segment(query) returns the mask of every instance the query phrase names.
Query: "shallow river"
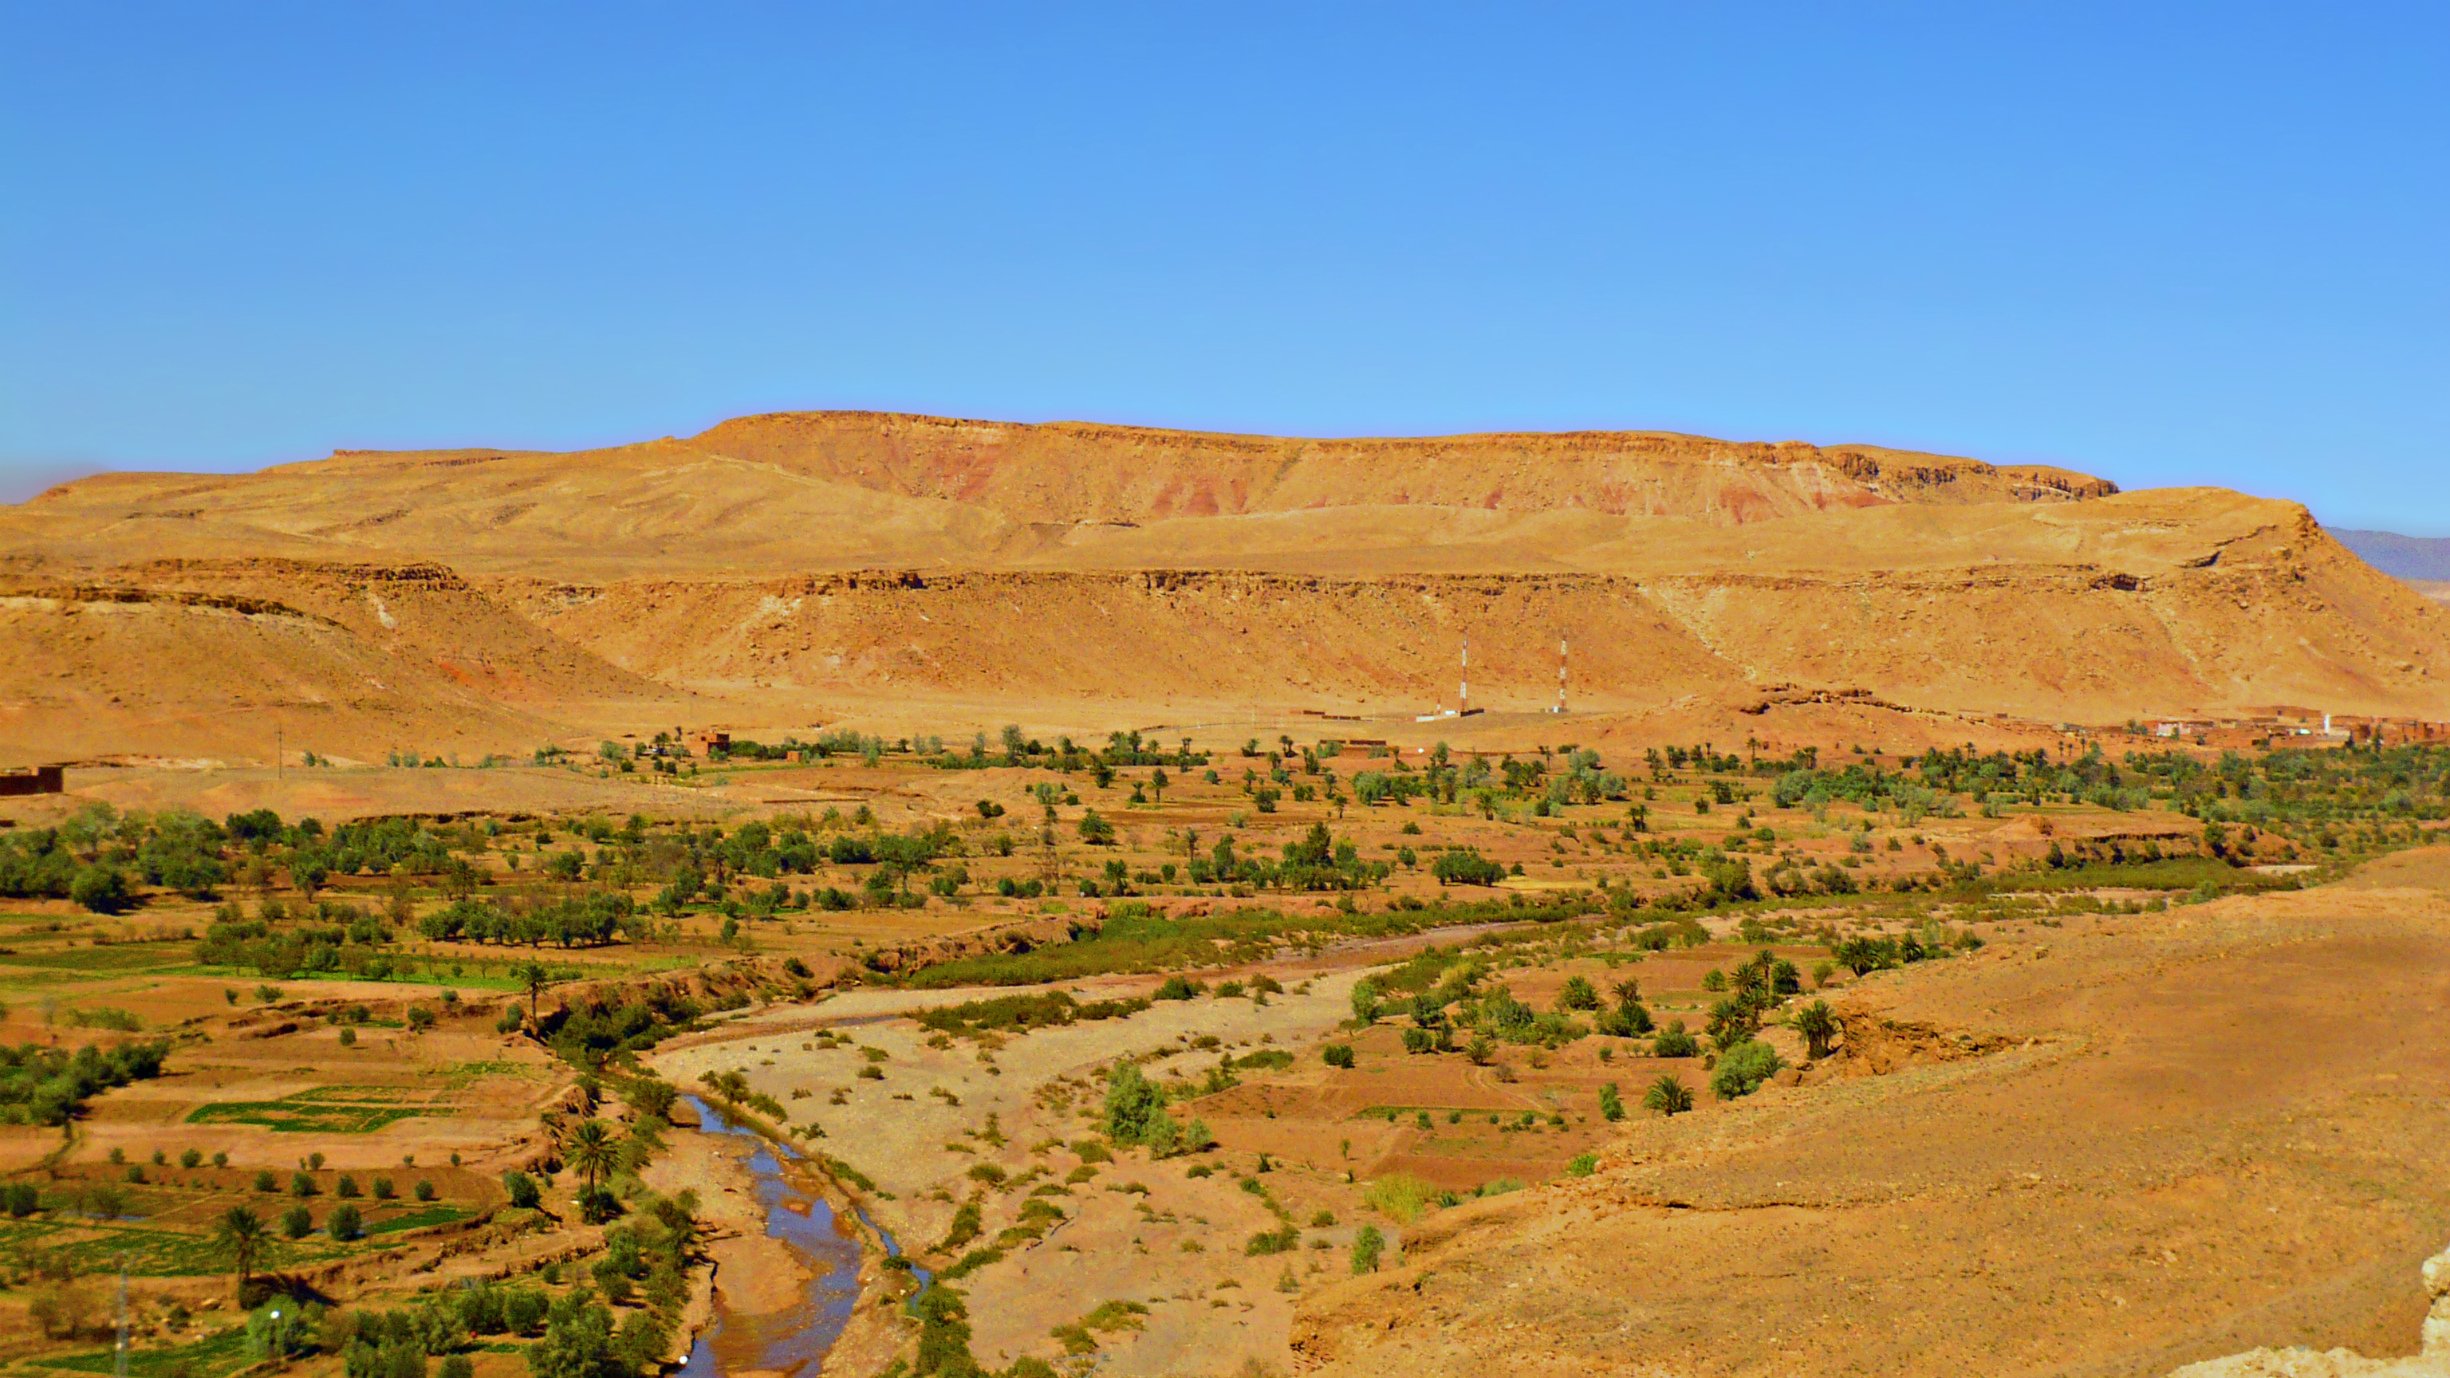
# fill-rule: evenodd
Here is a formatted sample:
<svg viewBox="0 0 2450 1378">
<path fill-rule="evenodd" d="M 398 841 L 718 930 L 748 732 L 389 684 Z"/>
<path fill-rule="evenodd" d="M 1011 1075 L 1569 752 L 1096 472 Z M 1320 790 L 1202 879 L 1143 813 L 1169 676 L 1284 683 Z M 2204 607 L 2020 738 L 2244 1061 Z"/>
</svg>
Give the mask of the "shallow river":
<svg viewBox="0 0 2450 1378">
<path fill-rule="evenodd" d="M 727 1372 L 757 1371 L 809 1375 L 819 1372 L 823 1358 L 845 1328 L 859 1296 L 863 1243 L 854 1226 L 841 1220 L 830 1202 L 802 1191 L 784 1170 L 783 1162 L 801 1155 L 730 1121 L 693 1096 L 685 1100 L 699 1114 L 700 1132 L 743 1137 L 757 1145 L 747 1162 L 768 1233 L 805 1259 L 813 1275 L 801 1306 L 770 1316 L 737 1316 L 721 1310 L 697 1338 L 679 1374 L 684 1378 L 715 1378 Z M 891 1256 L 899 1257 L 898 1243 L 868 1221 Z M 930 1279 L 923 1270 L 913 1269 L 923 1287 Z"/>
</svg>

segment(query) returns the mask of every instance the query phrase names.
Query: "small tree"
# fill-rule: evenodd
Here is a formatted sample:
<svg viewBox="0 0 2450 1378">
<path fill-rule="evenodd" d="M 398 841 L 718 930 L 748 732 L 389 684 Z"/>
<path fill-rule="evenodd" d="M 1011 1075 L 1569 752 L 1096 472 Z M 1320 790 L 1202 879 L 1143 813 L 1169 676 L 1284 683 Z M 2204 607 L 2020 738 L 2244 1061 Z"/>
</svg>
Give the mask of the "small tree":
<svg viewBox="0 0 2450 1378">
<path fill-rule="evenodd" d="M 518 978 L 527 990 L 530 1002 L 529 1018 L 532 1023 L 536 1020 L 538 1006 L 542 992 L 554 983 L 553 975 L 544 968 L 540 962 L 531 960 L 517 971 Z"/>
<path fill-rule="evenodd" d="M 1592 983 L 1584 976 L 1576 975 L 1571 977 L 1564 983 L 1556 1000 L 1556 1006 L 1559 1011 L 1584 1011 L 1598 1009 L 1600 1002 L 1598 994 Z"/>
<path fill-rule="evenodd" d="M 1137 1144 L 1148 1142 L 1158 1121 L 1166 1119 L 1164 1092 L 1148 1080 L 1135 1064 L 1125 1063 L 1115 1068 L 1110 1077 L 1104 1104 L 1107 1134 L 1118 1143 Z"/>
<path fill-rule="evenodd" d="M 1381 997 L 1379 988 L 1372 980 L 1364 979 L 1359 981 L 1351 988 L 1350 997 L 1354 1018 L 1358 1023 L 1367 1024 L 1374 1022 L 1379 1013 Z"/>
<path fill-rule="evenodd" d="M 1669 1117 L 1689 1111 L 1693 1108 L 1693 1093 L 1673 1074 L 1662 1074 L 1645 1093 L 1643 1104 L 1645 1108 Z"/>
<path fill-rule="evenodd" d="M 1686 1028 L 1681 1019 L 1672 1021 L 1654 1037 L 1653 1056 L 1664 1058 L 1689 1058 L 1698 1054 L 1699 1042 Z"/>
<path fill-rule="evenodd" d="M 1384 1234 L 1374 1225 L 1365 1224 L 1356 1232 L 1351 1253 L 1351 1271 L 1356 1275 L 1375 1272 L 1379 1266 L 1385 1245 Z"/>
<path fill-rule="evenodd" d="M 518 1208 L 532 1209 L 540 1205 L 541 1193 L 533 1177 L 521 1170 L 512 1169 L 505 1172 L 502 1179 L 510 1206 Z"/>
<path fill-rule="evenodd" d="M 243 1305 L 247 1284 L 270 1242 L 269 1234 L 262 1216 L 250 1207 L 241 1205 L 228 1208 L 217 1221 L 213 1233 L 214 1245 L 227 1257 L 233 1270 L 236 1291 Z"/>
<path fill-rule="evenodd" d="M 120 913 L 132 907 L 134 900 L 125 874 L 114 865 L 97 865 L 84 868 L 75 874 L 70 884 L 70 897 L 73 902 L 92 912 L 107 914 Z"/>
<path fill-rule="evenodd" d="M 572 1168 L 578 1172 L 586 1189 L 591 1193 L 616 1164 L 618 1152 L 613 1136 L 601 1120 L 590 1118 L 575 1127 L 564 1144 L 564 1156 Z"/>
<path fill-rule="evenodd" d="M 1113 826 L 1092 809 L 1085 812 L 1077 826 L 1078 834 L 1085 843 L 1094 846 L 1112 845 L 1115 839 Z"/>
<path fill-rule="evenodd" d="M 1806 1040 L 1808 1058 L 1817 1060 L 1828 1056 L 1834 1039 L 1840 1031 L 1840 1023 L 1825 1000 L 1817 999 L 1797 1010 L 1792 1025 Z"/>
<path fill-rule="evenodd" d="M 1782 1062 L 1775 1050 L 1760 1041 L 1745 1041 L 1731 1047 L 1721 1054 L 1710 1080 L 1712 1091 L 1722 1100 L 1732 1100 L 1752 1093 L 1780 1069 Z"/>
</svg>

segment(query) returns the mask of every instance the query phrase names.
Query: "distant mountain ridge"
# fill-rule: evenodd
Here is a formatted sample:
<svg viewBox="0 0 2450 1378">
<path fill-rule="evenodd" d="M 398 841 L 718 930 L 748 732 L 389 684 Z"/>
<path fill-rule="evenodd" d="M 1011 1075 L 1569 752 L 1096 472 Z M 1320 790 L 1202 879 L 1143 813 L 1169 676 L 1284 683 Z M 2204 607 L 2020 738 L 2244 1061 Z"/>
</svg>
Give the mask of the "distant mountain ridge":
<svg viewBox="0 0 2450 1378">
<path fill-rule="evenodd" d="M 2389 532 L 2332 528 L 2331 533 L 2339 542 L 2380 571 L 2401 579 L 2432 582 L 2450 581 L 2450 538 L 2413 537 Z"/>
</svg>

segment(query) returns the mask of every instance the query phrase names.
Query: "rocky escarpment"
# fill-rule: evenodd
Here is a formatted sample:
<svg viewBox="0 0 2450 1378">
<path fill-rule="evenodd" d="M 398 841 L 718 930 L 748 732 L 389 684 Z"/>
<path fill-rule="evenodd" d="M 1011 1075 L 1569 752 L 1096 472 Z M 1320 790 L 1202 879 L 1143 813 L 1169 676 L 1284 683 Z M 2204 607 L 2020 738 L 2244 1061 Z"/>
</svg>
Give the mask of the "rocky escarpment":
<svg viewBox="0 0 2450 1378">
<path fill-rule="evenodd" d="M 2101 724 L 2302 704 L 2340 713 L 2450 720 L 2450 614 L 2346 553 L 2298 507 L 2208 488 L 2127 493 L 2082 474 L 1864 447 L 1742 442 L 1643 432 L 1317 440 L 851 413 L 746 417 L 698 435 L 571 454 L 471 449 L 417 454 L 361 452 L 244 475 L 108 475 L 0 511 L 0 590 L 72 592 L 6 609 L 15 657 L 0 660 L 0 746 L 48 753 L 65 732 L 95 752 L 131 735 L 233 730 L 243 716 L 307 710 L 360 746 L 449 732 L 523 750 L 557 727 L 643 721 L 606 705 L 697 696 L 745 697 L 753 721 L 814 721 L 878 705 L 957 702 L 997 723 L 1052 705 L 1131 706 L 1188 722 L 1304 710 L 1399 718 L 1455 705 L 1461 643 L 1473 642 L 1473 706 L 1529 712 L 1555 703 L 1558 641 L 1570 640 L 1575 709 L 1676 716 L 1773 713 L 1801 721 L 1999 718 Z"/>
<path fill-rule="evenodd" d="M 1475 705 L 1535 711 L 1554 701 L 1559 638 L 1569 638 L 1575 705 L 1627 711 L 1705 695 L 1746 708 L 1847 699 L 1895 711 L 1988 712 L 2109 724 L 2164 713 L 2342 700 L 2343 685 L 2383 711 L 2450 716 L 2450 647 L 2426 638 L 2399 645 L 2373 635 L 2363 589 L 2293 550 L 2136 574 L 2091 563 L 1868 571 L 1395 575 L 1352 577 L 1226 570 L 844 572 L 758 580 L 484 581 L 510 609 L 612 664 L 667 684 L 783 686 L 842 696 L 897 691 L 1073 700 L 1165 698 L 1410 713 L 1453 702 L 1461 642 L 1471 639 Z"/>
<path fill-rule="evenodd" d="M 2450 1249 L 2425 1262 L 2420 1276 L 2431 1304 L 2420 1333 L 2418 1354 L 2397 1358 L 2370 1358 L 2345 1349 L 2317 1351 L 2299 1347 L 2256 1350 L 2192 1364 L 2176 1370 L 2170 1378 L 2450 1378 Z"/>
<path fill-rule="evenodd" d="M 975 503 L 1022 521 L 1067 522 L 1249 514 L 1362 504 L 1421 505 L 1528 512 L 1570 508 L 1610 514 L 1679 517 L 1735 524 L 1818 510 L 1881 504 L 2069 500 L 2115 493 L 2106 480 L 2042 466 L 2001 467 L 1970 459 L 1852 446 L 1740 442 L 1655 432 L 1502 433 L 1418 438 L 1307 439 L 1176 431 L 1076 423 L 1033 425 L 863 412 L 764 414 L 725 422 L 687 442 L 712 452 L 907 495 Z"/>
</svg>

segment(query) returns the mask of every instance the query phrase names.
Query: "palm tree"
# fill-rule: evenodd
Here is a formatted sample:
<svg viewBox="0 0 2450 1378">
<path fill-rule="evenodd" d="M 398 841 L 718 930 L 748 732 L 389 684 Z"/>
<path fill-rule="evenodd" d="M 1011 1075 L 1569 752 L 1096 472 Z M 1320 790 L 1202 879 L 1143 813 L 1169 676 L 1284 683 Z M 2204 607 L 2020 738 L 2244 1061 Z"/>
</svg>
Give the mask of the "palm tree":
<svg viewBox="0 0 2450 1378">
<path fill-rule="evenodd" d="M 1648 1090 L 1643 1101 L 1644 1107 L 1669 1117 L 1692 1110 L 1693 1092 L 1672 1074 L 1663 1074 Z"/>
<path fill-rule="evenodd" d="M 591 1193 L 602 1178 L 613 1170 L 618 1160 L 618 1147 L 611 1133 L 602 1121 L 591 1118 L 580 1123 L 571 1133 L 565 1147 L 565 1157 L 571 1167 L 578 1173 Z"/>
<path fill-rule="evenodd" d="M 240 1205 L 229 1208 L 216 1223 L 212 1237 L 217 1248 L 226 1253 L 234 1269 L 238 1293 L 243 1302 L 246 1285 L 270 1242 L 265 1222 L 251 1207 Z"/>
<path fill-rule="evenodd" d="M 542 991 L 553 984 L 553 977 L 538 961 L 531 961 L 515 973 L 526 988 L 530 999 L 530 1023 L 536 1022 L 538 1004 Z"/>
<path fill-rule="evenodd" d="M 1806 1040 L 1808 1057 L 1815 1060 L 1829 1056 L 1832 1041 L 1840 1031 L 1840 1023 L 1826 1001 L 1817 999 L 1796 1012 L 1792 1025 Z"/>
</svg>

